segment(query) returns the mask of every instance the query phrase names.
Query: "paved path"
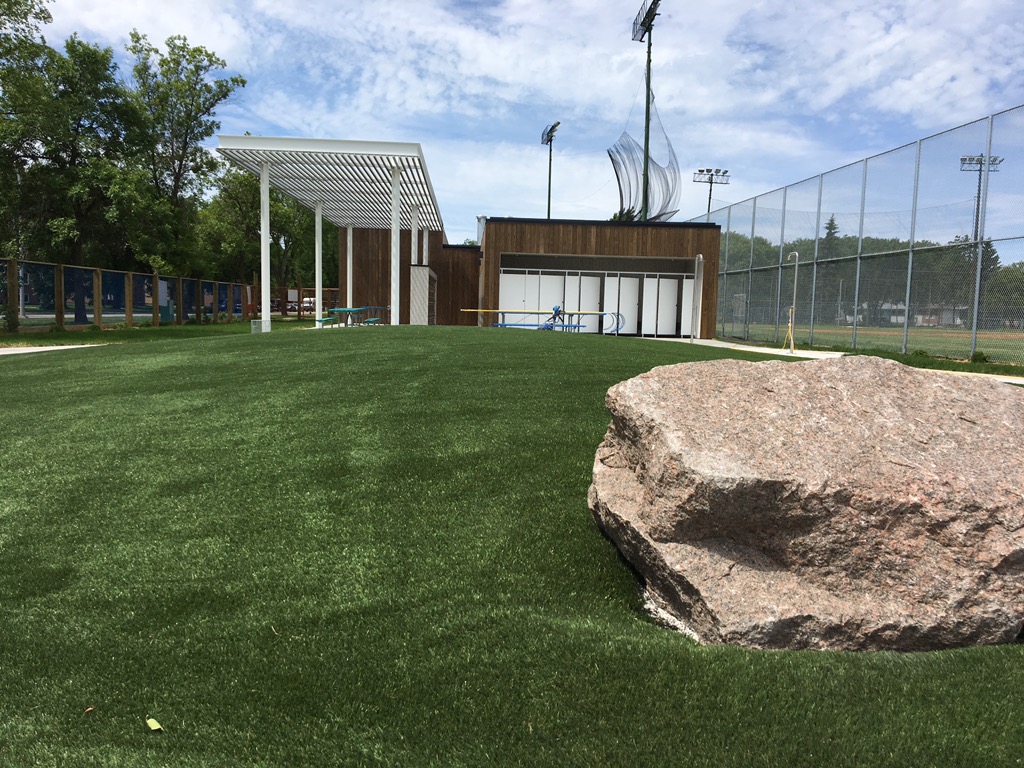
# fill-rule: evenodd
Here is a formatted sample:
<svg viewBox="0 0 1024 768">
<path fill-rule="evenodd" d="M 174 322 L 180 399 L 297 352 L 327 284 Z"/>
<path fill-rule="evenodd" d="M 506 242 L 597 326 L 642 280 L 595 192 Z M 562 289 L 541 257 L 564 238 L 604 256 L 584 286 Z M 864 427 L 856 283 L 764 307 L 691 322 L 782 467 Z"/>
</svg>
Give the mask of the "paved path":
<svg viewBox="0 0 1024 768">
<path fill-rule="evenodd" d="M 746 352 L 784 356 L 790 356 L 788 349 L 771 347 L 762 347 L 717 340 L 694 339 L 694 343 Z M 821 359 L 842 357 L 844 353 L 840 352 L 796 349 L 792 356 L 810 359 Z M 688 342 L 688 339 L 679 339 L 678 341 Z"/>
<path fill-rule="evenodd" d="M 23 354 L 39 352 L 62 350 L 104 346 L 104 344 L 87 344 L 83 345 L 60 345 L 38 346 L 22 346 L 0 347 L 0 356 L 5 355 Z"/>
<path fill-rule="evenodd" d="M 767 354 L 783 356 L 790 356 L 788 349 L 759 347 L 716 340 L 695 339 L 694 343 L 704 345 L 762 354 Z M 1024 386 L 1024 376 L 1017 376 L 934 369 L 928 369 L 947 374 L 988 378 L 1008 383 Z M 845 353 L 839 352 L 796 349 L 792 356 L 809 359 L 822 359 L 840 357 Z M 689 339 L 673 339 L 676 341 L 689 342 Z"/>
</svg>

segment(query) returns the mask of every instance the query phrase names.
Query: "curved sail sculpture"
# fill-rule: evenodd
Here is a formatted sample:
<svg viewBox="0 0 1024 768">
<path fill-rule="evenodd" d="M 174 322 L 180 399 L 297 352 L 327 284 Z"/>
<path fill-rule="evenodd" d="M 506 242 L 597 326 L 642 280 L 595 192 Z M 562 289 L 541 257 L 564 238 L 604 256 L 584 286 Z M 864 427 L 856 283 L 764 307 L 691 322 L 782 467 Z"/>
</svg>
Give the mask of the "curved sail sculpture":
<svg viewBox="0 0 1024 768">
<path fill-rule="evenodd" d="M 660 120 L 652 96 L 651 111 L 651 154 L 648 165 L 648 221 L 667 221 L 678 212 L 678 202 L 680 191 L 680 173 L 676 155 Z M 629 133 L 624 131 L 616 143 L 607 150 L 617 178 L 620 196 L 620 211 L 632 210 L 638 214 L 643 208 L 643 179 L 644 149 Z"/>
</svg>

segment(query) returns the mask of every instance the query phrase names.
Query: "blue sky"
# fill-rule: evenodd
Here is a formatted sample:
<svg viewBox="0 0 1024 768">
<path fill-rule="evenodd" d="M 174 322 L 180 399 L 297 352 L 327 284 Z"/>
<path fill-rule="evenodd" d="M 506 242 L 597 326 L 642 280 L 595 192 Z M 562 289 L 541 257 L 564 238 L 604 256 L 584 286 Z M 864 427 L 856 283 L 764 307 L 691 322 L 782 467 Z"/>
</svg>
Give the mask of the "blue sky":
<svg viewBox="0 0 1024 768">
<path fill-rule="evenodd" d="M 606 151 L 627 127 L 641 141 L 646 46 L 631 40 L 631 28 L 641 0 L 391 0 L 148 0 L 53 0 L 47 38 L 55 46 L 72 33 L 122 53 L 130 31 L 136 28 L 157 45 L 174 33 L 217 52 L 249 85 L 220 110 L 221 133 L 420 142 L 451 243 L 476 236 L 477 215 L 543 217 L 546 212 L 548 155 L 539 138 L 546 124 L 562 121 L 554 143 L 552 217 L 607 220 L 619 207 L 618 188 Z M 739 201 L 1024 102 L 1024 18 L 1018 0 L 663 0 L 654 32 L 654 89 L 661 118 L 683 171 L 679 221 L 705 212 L 708 187 L 690 182 L 694 170 L 709 166 L 730 169 L 732 184 L 714 187 L 714 207 Z"/>
</svg>

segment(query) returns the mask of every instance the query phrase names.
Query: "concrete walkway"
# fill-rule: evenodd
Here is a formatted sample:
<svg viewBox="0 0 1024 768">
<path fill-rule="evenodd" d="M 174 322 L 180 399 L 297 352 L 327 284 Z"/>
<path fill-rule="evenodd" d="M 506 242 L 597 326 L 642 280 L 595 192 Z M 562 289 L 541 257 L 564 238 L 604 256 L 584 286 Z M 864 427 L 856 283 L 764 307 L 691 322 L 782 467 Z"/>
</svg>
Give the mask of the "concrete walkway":
<svg viewBox="0 0 1024 768">
<path fill-rule="evenodd" d="M 25 354 L 30 353 L 51 351 L 105 346 L 104 344 L 87 344 L 83 345 L 60 345 L 38 346 L 22 346 L 0 347 L 0 356 L 6 355 Z"/>
<path fill-rule="evenodd" d="M 761 354 L 776 355 L 786 357 L 790 356 L 789 349 L 784 349 L 752 346 L 744 344 L 715 340 L 694 339 L 693 343 L 703 345 Z M 1017 385 L 1024 386 L 1024 376 L 1019 376 L 933 369 L 927 369 L 946 374 L 987 378 Z M 841 352 L 796 349 L 792 356 L 807 359 L 823 359 L 841 357 L 845 354 Z M 679 342 L 690 343 L 690 339 L 672 339 Z"/>
<path fill-rule="evenodd" d="M 789 357 L 790 353 L 788 349 L 754 346 L 722 341 L 715 339 L 710 340 L 696 339 L 692 342 L 697 344 L 753 353 L 775 355 Z M 840 352 L 813 350 L 796 349 L 792 356 L 809 359 L 822 359 L 842 357 L 844 353 Z M 688 342 L 690 339 L 675 339 L 679 341 Z"/>
</svg>

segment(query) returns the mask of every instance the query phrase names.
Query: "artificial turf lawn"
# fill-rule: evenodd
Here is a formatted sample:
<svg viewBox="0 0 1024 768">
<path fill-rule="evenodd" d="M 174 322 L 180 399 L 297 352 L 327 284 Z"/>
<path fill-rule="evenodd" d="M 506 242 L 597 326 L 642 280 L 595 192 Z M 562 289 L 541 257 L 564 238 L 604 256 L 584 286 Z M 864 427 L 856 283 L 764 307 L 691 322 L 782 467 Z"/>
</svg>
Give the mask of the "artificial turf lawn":
<svg viewBox="0 0 1024 768">
<path fill-rule="evenodd" d="M 738 354 L 680 343 L 487 329 L 389 327 L 192 339 L 0 358 L 0 765 L 26 765 L 638 765 L 707 766 L 1014 765 L 1023 753 L 1024 654 L 1019 646 L 923 654 L 767 653 L 696 645 L 644 618 L 635 578 L 596 528 L 585 505 L 592 460 L 608 422 L 602 395 L 611 384 L 660 364 Z M 150 734 L 145 718 L 155 717 L 166 731 Z"/>
</svg>

